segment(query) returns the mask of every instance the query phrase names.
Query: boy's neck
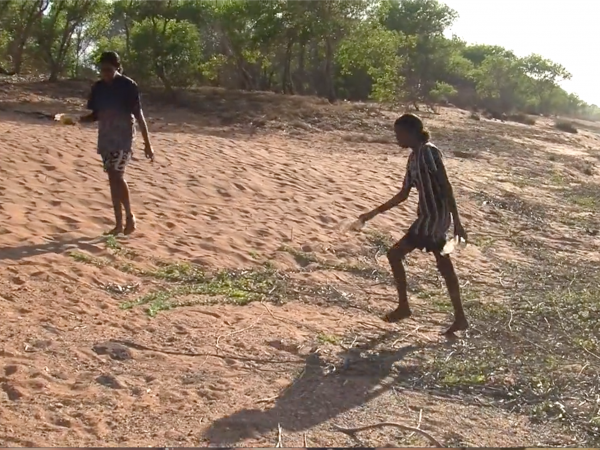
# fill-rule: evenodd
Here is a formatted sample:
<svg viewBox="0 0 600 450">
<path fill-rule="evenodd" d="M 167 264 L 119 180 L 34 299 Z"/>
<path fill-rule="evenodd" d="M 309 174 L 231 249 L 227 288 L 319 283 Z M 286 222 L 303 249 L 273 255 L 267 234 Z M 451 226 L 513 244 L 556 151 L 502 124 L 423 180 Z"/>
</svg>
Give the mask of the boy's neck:
<svg viewBox="0 0 600 450">
<path fill-rule="evenodd" d="M 422 141 L 410 147 L 414 152 L 415 152 L 419 151 L 422 147 L 428 143 L 430 141 Z"/>
</svg>

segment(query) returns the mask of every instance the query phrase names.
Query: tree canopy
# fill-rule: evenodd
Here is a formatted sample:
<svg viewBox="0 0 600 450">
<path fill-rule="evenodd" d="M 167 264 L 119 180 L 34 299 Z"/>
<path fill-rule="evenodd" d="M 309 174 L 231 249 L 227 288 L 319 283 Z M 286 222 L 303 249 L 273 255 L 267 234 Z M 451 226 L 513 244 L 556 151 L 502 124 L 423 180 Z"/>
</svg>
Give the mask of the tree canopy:
<svg viewBox="0 0 600 450">
<path fill-rule="evenodd" d="M 99 51 L 114 50 L 122 55 L 125 71 L 141 83 L 159 84 L 170 91 L 191 86 L 208 85 L 247 90 L 268 90 L 288 94 L 315 95 L 335 99 L 422 103 L 450 102 L 462 107 L 488 108 L 501 112 L 521 111 L 534 114 L 563 115 L 600 119 L 600 109 L 561 88 L 559 83 L 572 77 L 566 68 L 535 53 L 523 58 L 500 46 L 468 44 L 458 37 L 446 38 L 446 32 L 459 15 L 439 0 L 265 0 L 261 1 L 243 0 L 212 1 L 192 0 L 3 0 L 0 4 L 0 65 L 4 73 L 45 74 L 53 81 L 61 77 L 90 76 Z"/>
</svg>

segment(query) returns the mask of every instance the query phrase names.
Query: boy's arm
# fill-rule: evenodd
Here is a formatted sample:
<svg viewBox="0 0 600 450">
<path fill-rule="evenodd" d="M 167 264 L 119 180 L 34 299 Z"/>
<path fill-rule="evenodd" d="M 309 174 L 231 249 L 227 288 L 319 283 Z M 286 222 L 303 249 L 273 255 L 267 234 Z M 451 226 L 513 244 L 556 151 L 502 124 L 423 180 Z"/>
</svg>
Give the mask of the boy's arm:
<svg viewBox="0 0 600 450">
<path fill-rule="evenodd" d="M 150 146 L 150 141 L 148 128 L 147 123 L 144 116 L 141 104 L 141 98 L 137 84 L 133 83 L 131 90 L 132 112 L 134 116 L 138 123 L 144 142 L 146 146 Z"/>
<path fill-rule="evenodd" d="M 93 84 L 90 95 L 87 102 L 87 109 L 92 111 L 88 114 L 84 115 L 79 118 L 79 122 L 86 123 L 90 123 L 98 120 L 97 110 L 98 112 L 97 101 L 97 84 Z"/>
<path fill-rule="evenodd" d="M 460 219 L 456 202 L 452 186 L 450 182 L 439 150 L 432 147 L 428 153 L 427 163 L 430 168 L 431 173 L 436 177 L 438 182 L 442 187 L 442 191 L 447 201 L 455 224 L 460 224 Z"/>
<path fill-rule="evenodd" d="M 371 211 L 360 216 L 359 219 L 364 222 L 370 220 L 379 214 L 383 213 L 397 206 L 403 202 L 407 200 L 413 185 L 413 181 L 407 163 L 407 168 L 402 188 L 396 195 L 386 202 Z"/>
<path fill-rule="evenodd" d="M 427 163 L 430 167 L 431 173 L 436 177 L 437 181 L 442 187 L 442 192 L 450 209 L 454 225 L 454 235 L 462 240 L 467 241 L 467 235 L 461 223 L 456 201 L 451 184 L 448 178 L 442 158 L 441 154 L 437 148 L 433 147 L 427 155 Z"/>
</svg>

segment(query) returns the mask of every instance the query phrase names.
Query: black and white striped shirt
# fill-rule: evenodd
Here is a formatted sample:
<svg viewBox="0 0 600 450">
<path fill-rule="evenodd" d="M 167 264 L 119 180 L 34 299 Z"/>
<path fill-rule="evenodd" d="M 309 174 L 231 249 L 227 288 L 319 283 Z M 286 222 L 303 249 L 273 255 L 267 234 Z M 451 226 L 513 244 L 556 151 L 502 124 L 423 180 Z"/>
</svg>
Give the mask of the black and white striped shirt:
<svg viewBox="0 0 600 450">
<path fill-rule="evenodd" d="M 413 150 L 408 159 L 403 188 L 408 191 L 414 187 L 419 192 L 417 219 L 411 228 L 412 232 L 424 238 L 442 239 L 451 226 L 451 202 L 453 197 L 452 189 L 447 177 L 440 150 L 433 143 L 426 142 L 417 150 Z"/>
</svg>

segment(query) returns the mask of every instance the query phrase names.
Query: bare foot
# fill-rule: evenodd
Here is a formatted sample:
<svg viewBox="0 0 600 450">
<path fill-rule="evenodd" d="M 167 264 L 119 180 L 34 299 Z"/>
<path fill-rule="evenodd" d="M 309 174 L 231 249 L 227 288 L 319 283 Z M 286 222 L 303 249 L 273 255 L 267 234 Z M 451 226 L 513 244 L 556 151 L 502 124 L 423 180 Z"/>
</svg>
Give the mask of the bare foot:
<svg viewBox="0 0 600 450">
<path fill-rule="evenodd" d="M 111 235 L 115 236 L 122 233 L 123 231 L 123 227 L 121 226 L 116 226 L 116 227 L 109 231 L 103 234 L 107 235 Z"/>
<path fill-rule="evenodd" d="M 385 315 L 384 320 L 389 323 L 394 323 L 398 322 L 403 319 L 409 318 L 412 314 L 411 310 L 407 307 L 401 309 L 400 307 L 395 310 L 390 312 Z"/>
<path fill-rule="evenodd" d="M 130 215 L 132 216 L 127 217 L 125 226 L 124 231 L 123 230 L 124 235 L 128 235 L 132 233 L 136 230 L 136 219 L 134 215 Z"/>
<path fill-rule="evenodd" d="M 465 317 L 459 319 L 455 319 L 454 323 L 445 331 L 440 334 L 449 335 L 453 334 L 457 331 L 462 331 L 468 329 L 468 323 Z"/>
</svg>

